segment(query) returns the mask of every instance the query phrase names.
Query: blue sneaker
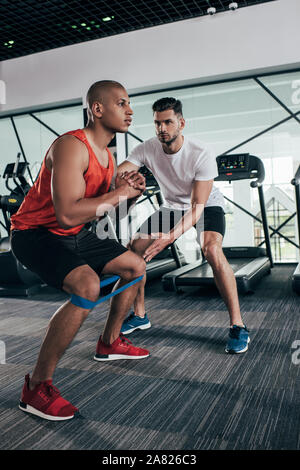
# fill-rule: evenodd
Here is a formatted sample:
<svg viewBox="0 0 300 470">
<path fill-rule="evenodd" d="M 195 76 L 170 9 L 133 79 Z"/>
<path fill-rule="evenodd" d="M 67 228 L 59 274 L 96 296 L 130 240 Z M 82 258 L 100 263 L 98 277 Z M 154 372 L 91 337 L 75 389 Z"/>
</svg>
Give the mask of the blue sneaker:
<svg viewBox="0 0 300 470">
<path fill-rule="evenodd" d="M 135 315 L 133 311 L 124 321 L 121 328 L 121 333 L 125 334 L 129 334 L 136 330 L 140 329 L 141 330 L 147 329 L 151 327 L 151 324 L 146 313 L 144 318 Z"/>
<path fill-rule="evenodd" d="M 248 343 L 250 342 L 249 331 L 246 326 L 242 327 L 241 326 L 233 325 L 233 326 L 229 331 L 229 336 L 227 344 L 225 350 L 226 353 L 236 354 L 246 352 L 248 348 Z"/>
</svg>

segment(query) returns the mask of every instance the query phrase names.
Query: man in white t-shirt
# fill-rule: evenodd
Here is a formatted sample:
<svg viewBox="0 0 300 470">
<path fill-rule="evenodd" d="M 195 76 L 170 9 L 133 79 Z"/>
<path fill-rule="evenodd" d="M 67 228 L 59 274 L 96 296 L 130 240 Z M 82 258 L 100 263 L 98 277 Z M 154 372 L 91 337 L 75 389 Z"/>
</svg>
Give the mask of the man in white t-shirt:
<svg viewBox="0 0 300 470">
<path fill-rule="evenodd" d="M 229 336 L 225 351 L 232 353 L 242 353 L 248 349 L 249 333 L 241 317 L 236 282 L 233 271 L 223 253 L 222 244 L 225 231 L 224 198 L 222 194 L 213 184 L 213 180 L 218 174 L 216 158 L 212 150 L 207 146 L 193 138 L 181 135 L 185 125 L 182 110 L 182 103 L 174 98 L 162 98 L 152 105 L 156 136 L 135 147 L 129 156 L 118 168 L 118 174 L 122 176 L 145 165 L 153 174 L 159 185 L 163 199 L 163 205 L 143 223 L 130 243 L 130 248 L 143 257 L 147 262 L 175 241 L 194 225 L 197 230 L 197 239 L 201 246 L 203 254 L 212 268 L 216 284 L 229 312 L 230 324 Z M 144 287 L 146 280 L 145 275 L 134 303 L 134 311 L 127 317 L 122 326 L 121 332 L 128 334 L 137 329 L 146 329 L 152 327 L 144 307 Z"/>
</svg>

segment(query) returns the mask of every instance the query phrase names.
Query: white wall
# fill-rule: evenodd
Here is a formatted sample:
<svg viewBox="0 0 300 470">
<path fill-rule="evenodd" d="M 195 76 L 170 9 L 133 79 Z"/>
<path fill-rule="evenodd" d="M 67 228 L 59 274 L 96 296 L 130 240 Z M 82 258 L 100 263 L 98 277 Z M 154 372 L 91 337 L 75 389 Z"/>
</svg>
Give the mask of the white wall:
<svg viewBox="0 0 300 470">
<path fill-rule="evenodd" d="M 299 55 L 300 33 L 299 23 L 300 11 L 300 0 L 277 0 L 272 2 L 217 14 L 213 17 L 207 16 L 159 26 L 83 43 L 5 61 L 0 63 L 0 79 L 4 80 L 7 86 L 7 103 L 0 106 L 2 112 L 79 99 L 84 96 L 89 85 L 97 80 L 110 78 L 122 82 L 131 93 L 181 84 L 245 75 L 250 72 L 294 68 L 300 65 Z"/>
</svg>

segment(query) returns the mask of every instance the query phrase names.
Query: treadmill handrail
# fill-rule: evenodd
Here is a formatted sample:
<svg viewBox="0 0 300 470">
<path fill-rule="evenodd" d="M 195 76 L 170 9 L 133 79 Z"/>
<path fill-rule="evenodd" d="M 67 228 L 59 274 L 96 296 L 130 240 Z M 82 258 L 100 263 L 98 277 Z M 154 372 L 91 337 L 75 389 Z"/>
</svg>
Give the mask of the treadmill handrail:
<svg viewBox="0 0 300 470">
<path fill-rule="evenodd" d="M 251 181 L 250 185 L 254 188 L 254 187 L 258 187 L 262 186 L 263 182 L 265 178 L 265 171 L 263 163 L 258 157 L 254 157 L 257 159 L 258 169 L 258 176 L 256 180 L 255 181 Z"/>
<path fill-rule="evenodd" d="M 300 182 L 300 164 L 299 166 L 296 173 L 294 177 L 291 181 L 291 184 L 295 186 L 299 186 Z"/>
</svg>

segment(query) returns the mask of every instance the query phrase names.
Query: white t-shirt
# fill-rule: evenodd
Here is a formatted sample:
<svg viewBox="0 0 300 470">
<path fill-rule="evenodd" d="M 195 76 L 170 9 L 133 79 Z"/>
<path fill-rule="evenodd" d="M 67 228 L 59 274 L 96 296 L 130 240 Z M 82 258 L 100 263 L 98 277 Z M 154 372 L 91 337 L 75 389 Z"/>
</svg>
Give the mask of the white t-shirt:
<svg viewBox="0 0 300 470">
<path fill-rule="evenodd" d="M 136 146 L 126 159 L 139 167 L 144 165 L 152 172 L 160 187 L 164 203 L 162 206 L 173 209 L 190 209 L 192 186 L 194 181 L 204 181 L 214 179 L 218 174 L 216 158 L 212 150 L 197 140 L 193 138 L 185 136 L 183 145 L 177 153 L 171 154 L 166 154 L 158 138 L 154 137 Z M 222 194 L 219 189 L 214 186 L 213 187 L 205 207 L 212 206 L 221 206 L 224 210 L 224 199 Z"/>
</svg>

